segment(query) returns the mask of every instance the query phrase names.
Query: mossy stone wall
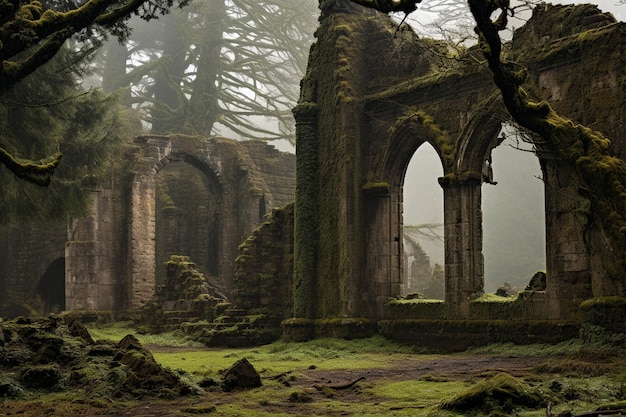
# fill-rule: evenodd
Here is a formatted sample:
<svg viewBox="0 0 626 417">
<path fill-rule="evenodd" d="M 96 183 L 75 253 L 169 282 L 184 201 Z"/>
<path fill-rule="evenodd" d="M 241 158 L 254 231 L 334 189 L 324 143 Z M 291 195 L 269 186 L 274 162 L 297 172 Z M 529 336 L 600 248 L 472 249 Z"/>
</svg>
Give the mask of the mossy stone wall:
<svg viewBox="0 0 626 417">
<path fill-rule="evenodd" d="M 385 16 L 338 0 L 321 2 L 322 16 L 303 85 L 302 96 L 295 112 L 298 128 L 298 139 L 307 153 L 299 155 L 298 165 L 310 169 L 297 180 L 301 194 L 296 198 L 295 318 L 317 321 L 341 317 L 364 317 L 374 320 L 386 318 L 385 302 L 399 294 L 402 272 L 402 189 L 405 170 L 414 152 L 427 141 L 439 154 L 444 173 L 439 183 L 444 187 L 446 301 L 449 307 L 449 318 L 466 319 L 503 314 L 512 309 L 530 319 L 577 320 L 579 303 L 596 295 L 624 292 L 624 275 L 606 248 L 620 225 L 608 229 L 601 216 L 611 216 L 607 205 L 590 204 L 583 190 L 590 183 L 575 166 L 537 149 L 546 184 L 548 281 L 546 293 L 527 304 L 517 304 L 503 310 L 471 303 L 483 293 L 481 184 L 488 179 L 486 162 L 497 145 L 502 122 L 508 115 L 486 67 L 471 64 L 481 57 L 479 49 L 468 49 L 459 60 L 440 58 L 447 52 L 434 41 L 418 39 L 408 28 L 400 28 Z M 541 6 L 523 30 L 518 31 L 512 45 L 514 58 L 526 64 L 532 73 L 525 88 L 532 94 L 551 95 L 570 117 L 608 132 L 615 144 L 597 144 L 615 149 L 622 158 L 623 128 L 619 121 L 624 108 L 622 45 L 626 45 L 624 27 L 591 6 Z M 590 155 L 584 163 L 594 165 Z"/>
<path fill-rule="evenodd" d="M 293 203 L 281 208 L 275 208 L 266 218 L 263 224 L 253 231 L 249 238 L 239 246 L 239 254 L 235 262 L 235 286 L 233 292 L 233 303 L 237 308 L 246 310 L 250 314 L 261 314 L 267 318 L 263 325 L 280 326 L 280 322 L 293 316 L 293 248 L 294 208 Z"/>
<path fill-rule="evenodd" d="M 162 264 L 173 254 L 193 255 L 204 272 L 212 273 L 228 292 L 232 289 L 237 248 L 273 207 L 293 201 L 295 190 L 295 155 L 277 151 L 273 146 L 258 141 L 240 142 L 223 138 L 208 138 L 174 135 L 170 136 L 145 136 L 137 138 L 131 146 L 121 149 L 106 183 L 94 191 L 92 211 L 88 216 L 60 225 L 24 224 L 3 226 L 0 238 L 0 273 L 4 278 L 0 282 L 0 306 L 31 304 L 40 314 L 43 303 L 37 306 L 33 298 L 38 281 L 53 260 L 66 258 L 65 288 L 67 308 L 71 310 L 120 310 L 141 305 L 151 299 L 155 292 L 157 263 Z M 156 179 L 165 167 L 163 178 L 167 177 L 167 187 L 156 190 Z M 34 312 L 23 309 L 13 309 L 18 314 L 27 315 Z M 183 166 L 182 170 L 176 171 L 176 166 Z"/>
</svg>

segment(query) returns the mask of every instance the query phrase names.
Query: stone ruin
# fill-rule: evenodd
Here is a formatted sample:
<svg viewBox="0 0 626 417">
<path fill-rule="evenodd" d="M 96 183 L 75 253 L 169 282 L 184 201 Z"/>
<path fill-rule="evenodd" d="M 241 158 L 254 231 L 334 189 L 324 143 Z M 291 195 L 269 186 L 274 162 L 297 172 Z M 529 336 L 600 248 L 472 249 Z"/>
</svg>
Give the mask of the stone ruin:
<svg viewBox="0 0 626 417">
<path fill-rule="evenodd" d="M 446 50 L 438 41 L 422 39 L 386 16 L 343 0 L 321 2 L 322 15 L 296 109 L 297 145 L 295 203 L 279 198 L 289 175 L 271 170 L 290 159 L 260 144 L 235 143 L 220 139 L 145 136 L 135 141 L 138 162 L 130 173 L 95 193 L 93 217 L 73 222 L 69 237 L 50 236 L 49 241 L 62 240 L 66 249 L 49 254 L 47 259 L 65 258 L 65 308 L 69 310 L 121 310 L 140 307 L 154 296 L 157 270 L 164 262 L 156 253 L 189 255 L 228 296 L 231 305 L 214 313 L 213 326 L 192 330 L 210 344 L 270 341 L 280 336 L 296 341 L 322 336 L 361 337 L 378 332 L 393 339 L 443 349 L 461 349 L 472 344 L 491 342 L 553 342 L 578 336 L 580 329 L 587 340 L 624 332 L 624 281 L 614 273 L 616 262 L 602 250 L 602 230 L 586 221 L 584 201 L 578 199 L 574 172 L 546 155 L 538 155 L 545 185 L 547 269 L 545 287 L 523 290 L 512 303 L 484 302 L 484 272 L 482 248 L 481 184 L 493 181 L 489 172 L 492 150 L 500 144 L 499 134 L 509 119 L 488 70 L 470 60 L 445 60 Z M 509 54 L 529 69 L 528 89 L 547 99 L 559 113 L 602 132 L 612 140 L 612 149 L 617 158 L 626 159 L 623 122 L 626 98 L 624 85 L 625 25 L 591 5 L 557 6 L 543 4 L 536 8 L 529 22 L 515 32 Z M 443 268 L 444 293 L 441 301 L 399 300 L 405 265 L 402 213 L 402 188 L 407 165 L 417 149 L 427 142 L 437 151 L 443 170 L 445 264 Z M 197 218 L 183 208 L 190 195 L 177 189 L 175 178 L 192 180 L 194 193 L 207 189 L 219 199 L 198 198 L 202 213 Z M 178 232 L 195 228 L 204 225 L 192 239 L 205 242 L 210 235 L 218 237 L 194 253 L 188 253 Z M 186 162 L 204 174 L 177 172 L 160 178 L 156 175 L 173 162 Z M 3 290 L 16 291 L 22 282 L 6 280 Z M 476 47 L 467 56 L 481 59 Z"/>
<path fill-rule="evenodd" d="M 263 220 L 272 207 L 283 206 L 293 201 L 295 186 L 295 155 L 279 151 L 262 141 L 239 142 L 227 139 L 172 135 L 137 137 L 117 164 L 110 180 L 94 191 L 91 215 L 67 224 L 15 224 L 0 227 L 0 314 L 4 316 L 30 315 L 33 309 L 45 312 L 69 310 L 122 311 L 140 307 L 153 298 L 157 285 L 163 284 L 166 276 L 166 265 L 171 255 L 187 255 L 227 298 L 233 289 L 234 265 L 239 245 Z"/>
</svg>

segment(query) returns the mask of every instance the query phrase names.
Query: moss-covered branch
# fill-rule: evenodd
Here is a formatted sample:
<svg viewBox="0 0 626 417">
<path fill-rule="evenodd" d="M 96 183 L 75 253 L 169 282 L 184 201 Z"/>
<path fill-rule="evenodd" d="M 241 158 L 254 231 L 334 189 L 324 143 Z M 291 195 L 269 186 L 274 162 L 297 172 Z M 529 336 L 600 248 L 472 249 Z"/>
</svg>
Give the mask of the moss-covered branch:
<svg viewBox="0 0 626 417">
<path fill-rule="evenodd" d="M 57 167 L 63 155 L 59 152 L 52 156 L 48 162 L 41 162 L 39 163 L 27 160 L 19 160 L 11 155 L 10 153 L 3 148 L 0 148 L 0 163 L 3 164 L 18 177 L 25 180 L 40 186 L 48 186 L 50 183 L 55 170 Z"/>
<path fill-rule="evenodd" d="M 422 2 L 421 0 L 415 1 L 417 0 L 352 0 L 353 3 L 359 4 L 366 7 L 378 10 L 385 13 L 395 12 L 399 12 L 410 13 L 417 9 L 417 4 Z"/>
<path fill-rule="evenodd" d="M 470 9 L 477 24 L 475 31 L 479 36 L 480 47 L 487 61 L 495 83 L 502 93 L 503 100 L 509 112 L 517 123 L 540 135 L 543 140 L 537 147 L 540 154 L 549 154 L 551 158 L 556 159 L 575 168 L 583 185 L 579 190 L 581 197 L 589 200 L 592 209 L 588 214 L 590 223 L 599 224 L 609 238 L 610 247 L 606 248 L 619 263 L 612 274 L 623 278 L 626 262 L 626 166 L 624 161 L 612 155 L 609 141 L 603 134 L 576 123 L 556 113 L 546 101 L 533 101 L 521 86 L 526 77 L 525 71 L 513 72 L 507 68 L 501 57 L 501 40 L 498 34 L 506 25 L 509 0 L 469 0 Z M 495 20 L 490 19 L 497 11 L 500 16 Z"/>
<path fill-rule="evenodd" d="M 90 26 L 95 25 L 111 27 L 133 14 L 138 14 L 148 20 L 166 12 L 176 0 L 89 0 L 74 9 L 60 11 L 48 7 L 36 0 L 0 0 L 0 93 L 4 92 L 51 58 L 68 38 Z M 178 0 L 179 5 L 185 5 L 190 0 Z"/>
</svg>

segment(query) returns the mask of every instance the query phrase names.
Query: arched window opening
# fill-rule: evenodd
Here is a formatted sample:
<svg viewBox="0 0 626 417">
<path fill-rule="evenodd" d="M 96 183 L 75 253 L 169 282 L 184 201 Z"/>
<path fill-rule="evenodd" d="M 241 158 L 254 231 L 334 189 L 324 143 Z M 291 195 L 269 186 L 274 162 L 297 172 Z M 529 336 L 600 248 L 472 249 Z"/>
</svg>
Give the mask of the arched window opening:
<svg viewBox="0 0 626 417">
<path fill-rule="evenodd" d="M 403 285 L 403 295 L 412 297 L 419 296 L 429 299 L 443 299 L 445 294 L 443 227 L 444 218 L 443 205 L 443 192 L 437 181 L 443 174 L 440 158 L 430 144 L 424 143 L 414 154 L 407 168 L 404 179 L 403 198 L 403 223 L 404 227 L 403 242 L 404 252 Z"/>
<path fill-rule="evenodd" d="M 532 145 L 522 140 L 512 126 L 505 126 L 503 130 L 504 141 L 492 151 L 489 165 L 492 171 L 494 185 L 485 182 L 482 187 L 483 241 L 485 292 L 503 295 L 513 295 L 526 287 L 535 273 L 539 271 L 545 271 L 546 265 L 545 234 L 545 191 L 539 162 L 532 150 Z"/>
</svg>

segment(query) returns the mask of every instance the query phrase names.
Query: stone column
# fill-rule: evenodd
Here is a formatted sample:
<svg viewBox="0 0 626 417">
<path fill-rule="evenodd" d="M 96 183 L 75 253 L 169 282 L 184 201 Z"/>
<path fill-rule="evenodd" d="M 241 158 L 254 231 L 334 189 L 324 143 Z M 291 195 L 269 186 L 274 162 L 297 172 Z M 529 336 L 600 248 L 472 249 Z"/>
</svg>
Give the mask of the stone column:
<svg viewBox="0 0 626 417">
<path fill-rule="evenodd" d="M 296 176 L 297 180 L 296 189 L 294 223 L 294 281 L 293 285 L 294 297 L 294 317 L 310 319 L 315 318 L 314 306 L 318 237 L 318 201 L 319 195 L 318 172 L 317 106 L 314 102 L 301 101 L 294 110 L 297 128 L 296 147 L 297 151 L 296 168 Z M 303 96 L 308 91 L 303 88 Z"/>
<path fill-rule="evenodd" d="M 579 305 L 584 300 L 593 296 L 592 291 L 590 264 L 590 256 L 585 237 L 585 231 L 589 227 L 587 213 L 591 208 L 591 202 L 579 195 L 578 191 L 581 186 L 575 168 L 566 166 L 558 161 L 548 161 L 544 164 L 544 175 L 546 183 L 545 201 L 546 209 L 546 264 L 547 268 L 546 291 L 549 301 L 549 307 L 546 318 L 553 319 L 563 319 L 574 318 Z"/>
<path fill-rule="evenodd" d="M 457 318 L 469 318 L 469 302 L 484 293 L 484 265 L 482 249 L 481 178 L 469 175 L 449 179 L 445 178 L 439 179 L 444 191 L 444 230 L 445 252 L 445 299 L 451 306 L 451 314 Z"/>
<path fill-rule="evenodd" d="M 113 237 L 113 215 L 111 197 L 111 190 L 105 189 L 92 193 L 92 212 L 86 217 L 73 221 L 70 226 L 69 239 L 65 248 L 65 277 L 66 310 L 114 310 L 116 306 L 116 298 L 118 283 L 114 271 L 113 247 L 115 243 Z"/>
<path fill-rule="evenodd" d="M 155 206 L 155 179 L 154 174 L 148 174 L 134 179 L 132 184 L 131 201 L 130 248 L 131 253 L 130 260 L 130 280 L 127 290 L 128 304 L 130 308 L 138 308 L 154 296 L 156 283 L 155 256 L 155 221 L 156 217 Z"/>
</svg>

